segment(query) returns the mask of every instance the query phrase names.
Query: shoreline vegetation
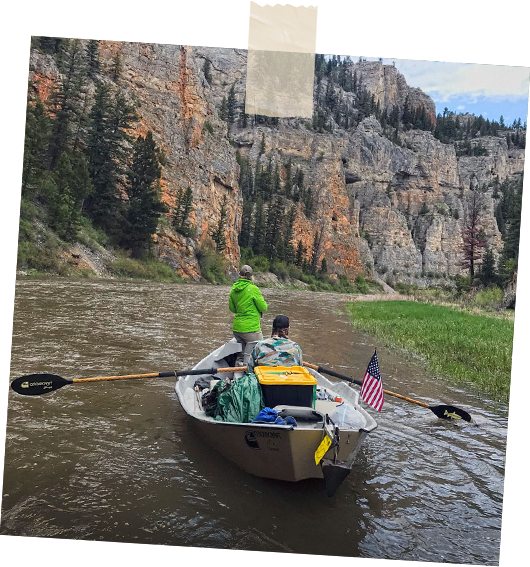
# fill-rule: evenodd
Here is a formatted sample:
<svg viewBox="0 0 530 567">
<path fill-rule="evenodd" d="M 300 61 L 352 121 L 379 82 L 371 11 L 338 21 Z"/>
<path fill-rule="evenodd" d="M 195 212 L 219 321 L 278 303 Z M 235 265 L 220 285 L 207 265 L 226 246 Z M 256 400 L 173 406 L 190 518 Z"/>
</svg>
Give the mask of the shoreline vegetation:
<svg viewBox="0 0 530 567">
<path fill-rule="evenodd" d="M 460 304 L 451 306 L 417 301 L 361 301 L 348 302 L 347 309 L 352 325 L 358 330 L 372 334 L 387 346 L 401 349 L 424 360 L 429 372 L 459 385 L 471 384 L 495 401 L 507 403 L 509 399 L 514 322 L 498 312 L 484 310 L 483 306 L 477 312 L 477 306 Z"/>
</svg>

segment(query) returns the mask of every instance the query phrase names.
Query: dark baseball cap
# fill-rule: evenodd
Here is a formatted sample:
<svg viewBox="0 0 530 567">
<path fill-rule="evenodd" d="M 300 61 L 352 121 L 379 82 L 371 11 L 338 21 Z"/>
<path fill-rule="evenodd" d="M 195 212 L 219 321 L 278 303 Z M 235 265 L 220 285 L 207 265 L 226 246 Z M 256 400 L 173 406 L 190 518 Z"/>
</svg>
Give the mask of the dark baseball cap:
<svg viewBox="0 0 530 567">
<path fill-rule="evenodd" d="M 273 323 L 273 328 L 280 329 L 284 329 L 289 327 L 290 325 L 289 319 L 287 316 L 283 315 L 277 315 L 274 320 Z"/>
</svg>

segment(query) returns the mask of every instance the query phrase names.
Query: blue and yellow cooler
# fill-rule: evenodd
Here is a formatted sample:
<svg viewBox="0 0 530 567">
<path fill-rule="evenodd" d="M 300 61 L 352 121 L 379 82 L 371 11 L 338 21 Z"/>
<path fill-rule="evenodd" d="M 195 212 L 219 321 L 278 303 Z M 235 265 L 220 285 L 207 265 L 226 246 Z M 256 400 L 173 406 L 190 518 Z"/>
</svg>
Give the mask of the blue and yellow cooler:
<svg viewBox="0 0 530 567">
<path fill-rule="evenodd" d="M 256 366 L 254 370 L 262 389 L 265 405 L 268 407 L 273 408 L 278 405 L 286 405 L 308 407 L 314 408 L 316 395 L 317 380 L 306 368 L 299 366 L 289 366 L 291 367 L 279 366 L 272 367 L 264 366 Z"/>
</svg>

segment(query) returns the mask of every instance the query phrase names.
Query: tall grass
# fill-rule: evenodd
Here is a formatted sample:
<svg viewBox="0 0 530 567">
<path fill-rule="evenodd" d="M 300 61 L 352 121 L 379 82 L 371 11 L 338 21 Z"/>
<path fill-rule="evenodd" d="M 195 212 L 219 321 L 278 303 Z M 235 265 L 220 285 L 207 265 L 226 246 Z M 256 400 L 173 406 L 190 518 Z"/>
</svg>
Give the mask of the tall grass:
<svg viewBox="0 0 530 567">
<path fill-rule="evenodd" d="M 508 401 L 509 394 L 514 325 L 512 321 L 467 313 L 443 306 L 409 301 L 377 301 L 373 302 L 356 302 L 347 305 L 354 327 L 373 334 L 386 344 L 404 349 L 425 359 L 430 372 L 446 377 L 457 383 L 472 382 L 493 398 L 500 401 Z"/>
</svg>

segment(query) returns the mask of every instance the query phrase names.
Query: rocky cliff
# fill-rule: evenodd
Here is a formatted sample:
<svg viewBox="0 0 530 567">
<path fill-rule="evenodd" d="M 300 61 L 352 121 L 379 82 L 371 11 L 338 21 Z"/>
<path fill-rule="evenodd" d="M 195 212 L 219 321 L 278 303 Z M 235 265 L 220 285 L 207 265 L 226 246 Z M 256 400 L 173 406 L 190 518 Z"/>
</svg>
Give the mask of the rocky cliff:
<svg viewBox="0 0 530 567">
<path fill-rule="evenodd" d="M 173 230 L 170 222 L 161 223 L 156 246 L 158 255 L 182 276 L 198 279 L 200 275 L 196 248 L 209 239 L 219 220 L 223 197 L 227 198 L 226 248 L 223 252 L 234 274 L 240 258 L 238 236 L 241 226 L 243 199 L 238 183 L 239 166 L 236 160 L 236 149 L 255 167 L 256 160 L 279 165 L 281 178 L 285 180 L 285 164 L 290 158 L 295 172 L 299 167 L 314 196 L 314 214 L 308 219 L 299 202 L 292 242 L 302 241 L 307 250 L 311 250 L 315 232 L 323 229 L 321 256 L 326 258 L 329 273 L 354 277 L 361 272 L 388 280 L 425 283 L 435 276 L 458 274 L 462 268 L 458 265 L 468 190 L 482 187 L 486 205 L 483 221 L 488 242 L 498 252 L 503 244 L 494 215 L 494 185 L 523 172 L 524 149 L 509 149 L 503 137 L 481 137 L 485 155 L 457 157 L 454 145 L 441 143 L 428 131 L 413 129 L 402 132 L 399 145 L 385 136 L 380 122 L 370 115 L 353 128 L 344 129 L 334 124 L 332 131 L 317 132 L 304 120 L 282 119 L 274 126 L 259 125 L 243 128 L 236 123 L 229 129 L 218 110 L 233 84 L 237 104 L 245 102 L 246 54 L 245 50 L 100 41 L 99 48 L 103 67 L 119 52 L 122 64 L 122 88 L 139 101 L 138 135 L 151 130 L 158 146 L 164 149 L 167 159 L 162 175 L 163 199 L 172 212 L 179 189 L 192 188 L 194 207 L 190 220 L 197 234 L 187 238 Z M 379 107 L 389 112 L 421 107 L 432 122 L 436 120 L 434 102 L 419 89 L 408 87 L 405 78 L 394 67 L 375 62 L 360 62 L 353 65 L 357 77 Z M 42 98 L 46 98 L 57 74 L 50 57 L 32 52 L 30 73 Z M 211 81 L 206 80 L 203 69 L 206 59 L 210 64 Z M 265 153 L 261 152 L 262 138 L 265 142 Z"/>
</svg>

